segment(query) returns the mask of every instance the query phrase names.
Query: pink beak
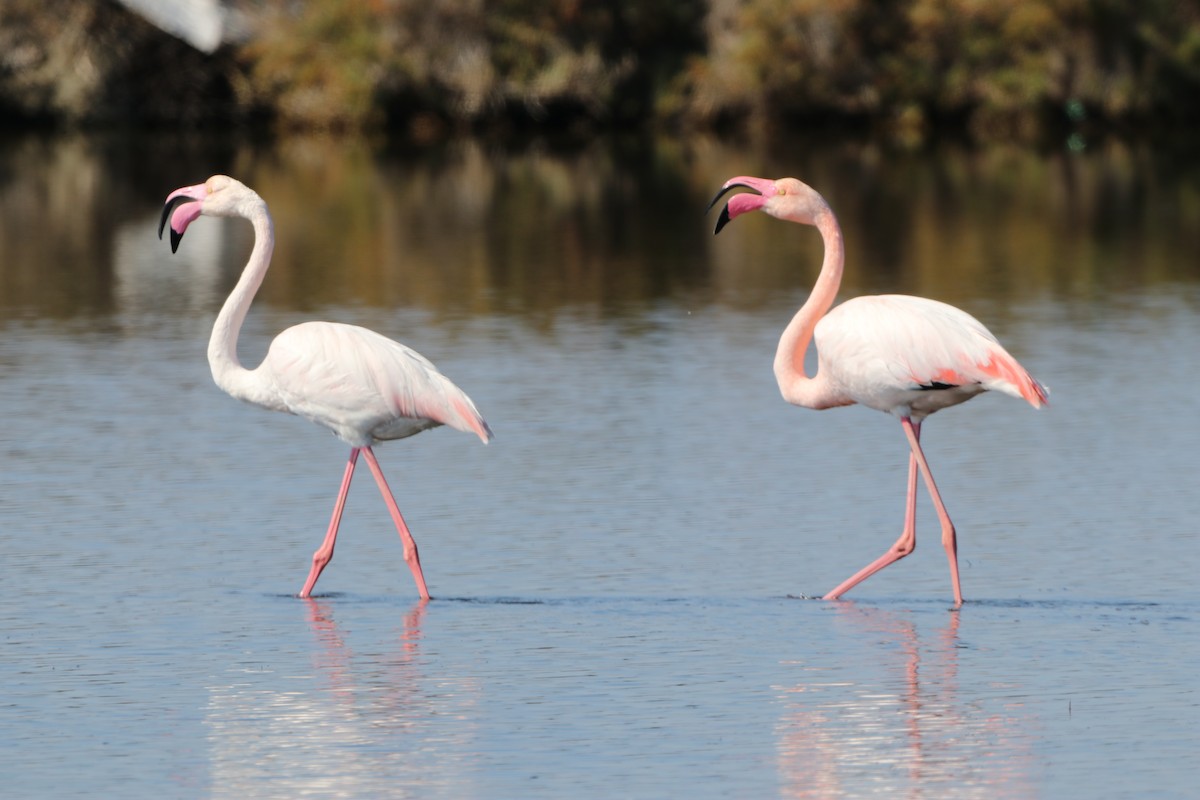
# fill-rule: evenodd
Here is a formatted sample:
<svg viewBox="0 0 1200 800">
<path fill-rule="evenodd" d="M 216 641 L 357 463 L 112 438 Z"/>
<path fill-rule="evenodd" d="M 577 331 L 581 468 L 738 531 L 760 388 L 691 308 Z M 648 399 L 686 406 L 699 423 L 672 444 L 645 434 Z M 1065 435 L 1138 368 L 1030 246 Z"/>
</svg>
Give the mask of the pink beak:
<svg viewBox="0 0 1200 800">
<path fill-rule="evenodd" d="M 170 220 L 172 253 L 176 252 L 179 242 L 190 223 L 200 216 L 202 211 L 201 203 L 209 192 L 204 184 L 177 189 L 168 195 L 161 217 L 158 233 L 160 240 L 169 218 Z"/>
<path fill-rule="evenodd" d="M 774 180 L 745 176 L 740 176 L 727 180 L 710 203 L 709 210 L 729 191 L 738 187 L 744 187 L 756 192 L 758 194 L 739 194 L 732 197 L 722 211 L 719 217 L 714 231 L 714 235 L 720 232 L 731 220 L 744 213 L 762 208 L 768 198 L 777 193 Z"/>
</svg>

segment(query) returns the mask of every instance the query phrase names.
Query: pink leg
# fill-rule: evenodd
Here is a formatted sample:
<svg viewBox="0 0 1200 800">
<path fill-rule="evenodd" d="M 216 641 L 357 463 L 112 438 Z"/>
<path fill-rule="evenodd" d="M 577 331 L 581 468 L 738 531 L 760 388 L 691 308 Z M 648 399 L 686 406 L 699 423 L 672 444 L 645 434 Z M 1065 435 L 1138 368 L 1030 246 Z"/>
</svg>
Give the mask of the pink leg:
<svg viewBox="0 0 1200 800">
<path fill-rule="evenodd" d="M 385 479 L 371 447 L 362 448 L 372 472 L 375 478 L 402 540 L 404 558 L 413 575 L 420 597 L 426 600 L 430 598 L 419 560 L 417 546 L 403 518 Z"/>
<path fill-rule="evenodd" d="M 836 600 L 856 585 L 890 564 L 912 553 L 915 549 L 916 488 L 917 484 L 917 459 L 915 453 L 910 453 L 906 493 L 905 521 L 901 536 L 897 540 L 883 555 L 847 579 L 825 595 L 823 599 Z M 914 423 L 913 427 L 915 437 L 919 439 L 920 423 Z"/>
<path fill-rule="evenodd" d="M 322 544 L 314 553 L 312 559 L 312 566 L 307 580 L 299 595 L 302 598 L 308 598 L 318 578 L 333 556 L 336 539 L 349 488 L 356 464 L 360 448 L 352 448 L 345 471 L 343 480 L 338 494 L 329 528 Z"/>
<path fill-rule="evenodd" d="M 919 442 L 919 428 L 905 417 L 901 421 L 910 443 L 910 446 L 924 477 L 927 489 L 932 499 L 942 527 L 942 542 L 948 559 L 955 603 L 955 608 L 960 608 L 963 604 L 957 560 L 956 532 L 947 512 Z"/>
</svg>

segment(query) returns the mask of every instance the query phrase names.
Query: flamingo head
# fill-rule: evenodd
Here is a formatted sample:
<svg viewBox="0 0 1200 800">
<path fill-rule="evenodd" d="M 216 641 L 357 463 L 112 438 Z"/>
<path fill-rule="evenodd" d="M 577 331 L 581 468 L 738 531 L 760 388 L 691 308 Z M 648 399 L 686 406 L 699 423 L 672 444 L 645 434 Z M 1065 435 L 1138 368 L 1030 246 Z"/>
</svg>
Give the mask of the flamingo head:
<svg viewBox="0 0 1200 800">
<path fill-rule="evenodd" d="M 216 175 L 209 178 L 205 183 L 178 189 L 168 195 L 162 212 L 158 233 L 160 240 L 169 220 L 171 248 L 174 254 L 188 226 L 201 215 L 218 216 L 249 216 L 253 205 L 263 205 L 263 201 L 254 191 L 235 179 L 222 175 Z"/>
<path fill-rule="evenodd" d="M 726 181 L 710 203 L 709 210 L 728 192 L 738 187 L 752 190 L 755 194 L 745 193 L 734 195 L 722 210 L 713 233 L 718 234 L 733 218 L 750 211 L 761 210 L 774 217 L 814 226 L 821 213 L 829 212 L 829 206 L 819 193 L 795 178 L 782 178 L 775 180 L 744 176 L 739 176 Z"/>
</svg>

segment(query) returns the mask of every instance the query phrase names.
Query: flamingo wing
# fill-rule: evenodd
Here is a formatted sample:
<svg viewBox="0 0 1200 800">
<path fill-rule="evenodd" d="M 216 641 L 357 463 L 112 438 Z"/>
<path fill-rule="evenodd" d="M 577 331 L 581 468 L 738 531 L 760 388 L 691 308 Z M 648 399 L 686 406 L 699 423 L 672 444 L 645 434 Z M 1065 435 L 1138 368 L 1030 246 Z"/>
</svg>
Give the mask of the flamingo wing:
<svg viewBox="0 0 1200 800">
<path fill-rule="evenodd" d="M 469 397 L 437 370 L 430 361 L 412 349 L 368 329 L 339 323 L 309 322 L 289 328 L 274 339 L 260 369 L 271 382 L 281 405 L 290 412 L 329 428 L 353 445 L 363 446 L 379 440 L 402 438 L 444 424 L 465 432 L 474 432 L 486 443 L 493 435 Z"/>
<path fill-rule="evenodd" d="M 833 368 L 835 379 L 867 406 L 881 407 L 869 399 L 894 395 L 898 392 L 957 390 L 964 399 L 983 390 L 995 390 L 1023 398 L 1038 408 L 1046 399 L 1045 389 L 1021 367 L 983 324 L 965 311 L 939 301 L 904 295 L 880 295 L 855 298 L 834 308 L 818 325 L 815 334 L 818 351 L 835 357 L 821 360 Z"/>
</svg>

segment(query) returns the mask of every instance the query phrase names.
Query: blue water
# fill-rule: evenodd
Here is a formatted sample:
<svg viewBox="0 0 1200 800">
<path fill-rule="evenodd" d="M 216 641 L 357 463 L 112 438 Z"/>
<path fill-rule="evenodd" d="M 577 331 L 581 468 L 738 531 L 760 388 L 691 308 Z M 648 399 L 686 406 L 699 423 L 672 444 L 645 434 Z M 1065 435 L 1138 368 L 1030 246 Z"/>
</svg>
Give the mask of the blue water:
<svg viewBox="0 0 1200 800">
<path fill-rule="evenodd" d="M 965 608 L 955 613 L 932 509 L 922 496 L 917 551 L 833 603 L 811 600 L 881 553 L 900 531 L 906 450 L 897 422 L 864 408 L 806 412 L 780 401 L 769 370 L 775 341 L 813 275 L 798 266 L 793 285 L 779 286 L 770 258 L 812 257 L 806 243 L 773 255 L 752 240 L 786 231 L 755 223 L 713 246 L 711 272 L 668 276 L 665 288 L 617 289 L 610 273 L 553 288 L 579 297 L 547 301 L 508 273 L 486 279 L 496 296 L 476 310 L 456 303 L 331 303 L 303 291 L 304 270 L 272 272 L 244 332 L 243 358 L 254 363 L 278 329 L 316 317 L 365 324 L 420 349 L 471 395 L 498 434 L 492 445 L 443 429 L 377 449 L 419 547 L 434 600 L 419 604 L 394 530 L 367 472 L 355 477 L 336 555 L 309 602 L 295 598 L 326 525 L 348 448 L 322 430 L 232 401 L 212 385 L 203 353 L 210 324 L 246 245 L 235 229 L 192 229 L 175 262 L 153 235 L 158 197 L 132 211 L 112 238 L 113 274 L 37 293 L 25 268 L 12 268 L 0 331 L 0 772 L 6 797 L 656 797 L 1179 798 L 1194 796 L 1194 761 L 1200 749 L 1200 604 L 1196 490 L 1200 283 L 1170 277 L 1097 288 L 997 293 L 950 283 L 944 291 L 983 319 L 1052 392 L 1046 411 L 991 394 L 931 418 L 922 439 L 959 534 Z M 730 255 L 749 247 L 757 262 L 732 275 Z M 892 290 L 892 276 L 854 278 Z"/>
</svg>

